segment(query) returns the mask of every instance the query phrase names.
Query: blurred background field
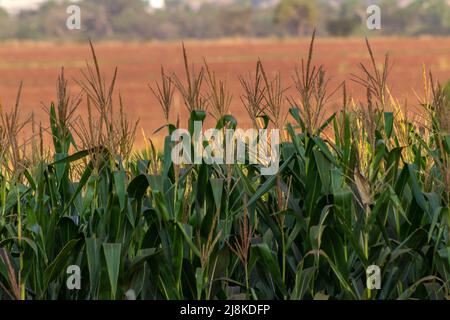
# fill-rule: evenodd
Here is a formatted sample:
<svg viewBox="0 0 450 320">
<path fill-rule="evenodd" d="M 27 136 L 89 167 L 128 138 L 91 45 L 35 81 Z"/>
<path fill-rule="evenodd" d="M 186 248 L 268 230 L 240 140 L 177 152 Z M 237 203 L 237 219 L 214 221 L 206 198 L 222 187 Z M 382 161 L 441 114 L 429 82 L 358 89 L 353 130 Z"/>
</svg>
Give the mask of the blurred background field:
<svg viewBox="0 0 450 320">
<path fill-rule="evenodd" d="M 69 80 L 79 77 L 90 54 L 88 44 L 89 38 L 93 41 L 102 66 L 111 77 L 116 65 L 119 69 L 117 87 L 123 98 L 127 114 L 134 119 L 140 118 L 140 125 L 149 135 L 162 124 L 163 117 L 155 99 L 148 87 L 159 77 L 160 66 L 164 65 L 168 73 L 180 73 L 182 67 L 181 41 L 185 42 L 190 61 L 199 66 L 206 60 L 219 78 L 226 80 L 233 97 L 231 109 L 243 127 L 250 123 L 240 100 L 242 90 L 238 76 L 254 72 L 256 60 L 260 57 L 268 72 L 280 74 L 288 93 L 294 68 L 307 53 L 309 37 L 315 27 L 318 37 L 314 63 L 323 64 L 329 75 L 332 89 L 345 80 L 356 102 L 366 94 L 350 81 L 352 73 L 359 73 L 359 63 L 370 62 L 363 37 L 369 37 L 376 55 L 381 60 L 386 53 L 390 54 L 394 66 L 390 71 L 389 84 L 395 96 L 413 106 L 418 101 L 414 92 L 421 93 L 421 74 L 423 65 L 432 70 L 436 79 L 445 82 L 450 76 L 450 8 L 448 0 L 365 1 L 361 0 L 97 0 L 67 1 L 27 0 L 0 0 L 0 7 L 0 81 L 0 99 L 4 108 L 13 107 L 20 82 L 24 84 L 20 110 L 25 116 L 33 112 L 37 120 L 46 123 L 47 118 L 42 106 L 55 99 L 55 84 L 60 68 L 64 66 Z M 369 31 L 366 26 L 367 6 L 377 4 L 381 9 L 382 29 Z M 72 3 L 81 8 L 81 30 L 70 30 L 66 28 L 67 8 Z M 181 98 L 175 93 L 172 117 L 188 118 Z M 330 99 L 329 112 L 334 110 L 334 102 L 341 100 L 340 91 Z M 71 81 L 72 94 L 79 91 L 78 85 Z M 136 143 L 142 142 L 140 134 Z"/>
<path fill-rule="evenodd" d="M 48 120 L 42 104 L 47 105 L 56 98 L 55 83 L 61 67 L 65 68 L 72 94 L 78 93 L 80 89 L 74 79 L 79 79 L 90 54 L 88 44 L 28 43 L 5 43 L 0 48 L 0 94 L 2 105 L 6 108 L 14 105 L 19 85 L 23 80 L 23 88 L 20 111 L 24 117 L 33 111 L 36 119 L 47 125 Z M 168 43 L 100 43 L 95 45 L 100 62 L 108 77 L 112 77 L 115 67 L 118 66 L 117 92 L 122 95 L 126 112 L 131 119 L 140 119 L 140 125 L 148 135 L 163 124 L 163 114 L 148 86 L 153 84 L 160 78 L 160 66 L 164 65 L 167 73 L 183 74 L 183 65 L 181 44 L 177 41 Z M 185 43 L 191 62 L 199 68 L 203 63 L 204 57 L 219 79 L 226 80 L 233 97 L 230 108 L 242 127 L 250 127 L 250 120 L 240 100 L 242 92 L 239 77 L 254 73 L 256 61 L 260 57 L 268 72 L 274 74 L 280 71 L 285 88 L 292 92 L 292 76 L 302 57 L 307 56 L 308 40 L 288 40 L 272 39 L 243 40 L 197 41 L 189 41 Z M 401 102 L 408 101 L 410 106 L 417 105 L 416 93 L 422 95 L 422 65 L 432 70 L 435 77 L 443 82 L 450 78 L 450 38 L 380 38 L 371 40 L 376 56 L 381 60 L 386 52 L 389 52 L 393 65 L 389 79 L 392 92 Z M 342 39 L 318 38 L 315 53 L 315 63 L 323 64 L 329 75 L 331 88 L 335 88 L 345 80 L 356 102 L 365 98 L 365 91 L 351 80 L 351 74 L 360 74 L 359 63 L 369 64 L 369 59 L 364 40 L 358 38 Z M 174 99 L 174 106 L 171 115 L 173 122 L 179 115 L 181 120 L 189 118 L 180 96 L 176 93 Z M 341 102 L 341 90 L 330 99 L 328 106 L 330 112 L 336 109 L 335 103 Z M 141 144 L 141 134 L 137 135 L 137 143 Z M 83 113 L 86 108 L 79 108 Z M 415 112 L 411 109 L 410 114 Z"/>
</svg>

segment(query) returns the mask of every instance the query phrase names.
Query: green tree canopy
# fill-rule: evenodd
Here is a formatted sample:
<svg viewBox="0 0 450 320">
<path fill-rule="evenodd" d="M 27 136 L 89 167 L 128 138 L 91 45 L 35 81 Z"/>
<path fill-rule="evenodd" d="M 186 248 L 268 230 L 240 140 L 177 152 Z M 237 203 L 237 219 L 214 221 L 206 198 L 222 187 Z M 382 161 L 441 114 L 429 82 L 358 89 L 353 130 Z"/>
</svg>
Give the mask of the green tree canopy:
<svg viewBox="0 0 450 320">
<path fill-rule="evenodd" d="M 275 14 L 275 20 L 277 24 L 285 26 L 290 34 L 294 35 L 298 35 L 302 36 L 308 34 L 314 26 L 316 21 L 318 12 L 317 7 L 317 2 L 314 0 L 282 0 L 276 9 Z"/>
</svg>

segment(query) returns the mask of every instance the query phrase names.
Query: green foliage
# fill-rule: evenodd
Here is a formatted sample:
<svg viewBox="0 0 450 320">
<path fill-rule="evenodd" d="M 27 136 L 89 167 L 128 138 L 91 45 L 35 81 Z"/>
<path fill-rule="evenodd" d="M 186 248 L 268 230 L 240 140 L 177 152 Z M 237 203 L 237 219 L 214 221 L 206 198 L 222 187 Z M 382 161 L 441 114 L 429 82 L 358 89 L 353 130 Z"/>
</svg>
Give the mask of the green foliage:
<svg viewBox="0 0 450 320">
<path fill-rule="evenodd" d="M 326 28 L 330 35 L 337 36 L 347 36 L 355 33 L 356 30 L 364 26 L 365 16 L 365 8 L 364 4 L 360 1 L 354 0 L 346 0 L 342 2 L 342 3 L 335 17 L 332 16 L 328 18 L 326 24 Z"/>
<path fill-rule="evenodd" d="M 448 81 L 444 87 L 444 89 L 443 89 L 447 96 L 449 101 L 450 101 L 450 81 Z"/>
<path fill-rule="evenodd" d="M 14 33 L 15 31 L 13 26 L 12 20 L 8 15 L 3 9 L 0 9 L 0 40 L 2 40 L 10 38 Z"/>
<path fill-rule="evenodd" d="M 276 9 L 275 14 L 275 20 L 277 24 L 285 25 L 290 33 L 296 35 L 303 35 L 308 34 L 315 24 L 318 12 L 317 4 L 316 1 L 300 0 L 282 0 Z"/>
<path fill-rule="evenodd" d="M 306 36 L 314 27 L 321 36 L 344 36 L 368 34 L 366 26 L 367 12 L 367 5 L 364 1 L 352 0 L 341 0 L 338 6 L 327 0 L 284 0 L 273 6 L 257 6 L 254 1 L 240 1 L 228 3 L 217 2 L 205 3 L 201 7 L 191 6 L 179 0 L 167 1 L 165 10 L 147 10 L 142 0 L 84 0 L 78 3 L 82 11 L 82 30 L 68 30 L 66 26 L 67 12 L 67 2 L 51 1 L 35 12 L 23 12 L 16 16 L 9 16 L 0 10 L 0 40 L 12 39 L 61 40 L 67 41 L 106 40 L 114 39 L 127 41 L 156 39 L 217 38 L 242 36 L 251 37 L 282 36 Z M 446 0 L 412 1 L 408 4 L 400 6 L 398 1 L 384 0 L 378 2 L 382 9 L 382 30 L 377 30 L 376 35 L 405 35 L 414 36 L 422 34 L 437 35 L 450 35 L 450 7 Z"/>
</svg>

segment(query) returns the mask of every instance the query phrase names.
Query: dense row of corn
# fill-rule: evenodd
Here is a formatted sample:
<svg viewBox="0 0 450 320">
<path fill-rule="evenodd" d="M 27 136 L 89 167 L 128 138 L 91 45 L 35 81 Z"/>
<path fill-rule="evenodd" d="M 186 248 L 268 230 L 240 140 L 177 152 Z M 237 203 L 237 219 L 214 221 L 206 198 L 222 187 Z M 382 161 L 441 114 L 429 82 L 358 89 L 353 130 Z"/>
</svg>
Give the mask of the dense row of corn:
<svg viewBox="0 0 450 320">
<path fill-rule="evenodd" d="M 354 78 L 367 92 L 367 102 L 357 105 L 343 93 L 342 110 L 324 119 L 328 96 L 325 70 L 312 64 L 313 40 L 308 59 L 302 62 L 293 78 L 297 96 L 287 99 L 279 76 L 269 77 L 260 61 L 253 78 L 241 78 L 245 94 L 241 98 L 256 128 L 282 128 L 279 173 L 272 176 L 260 175 L 260 165 L 220 164 L 175 165 L 170 157 L 173 144 L 168 135 L 161 153 L 150 142 L 143 152 L 134 153 L 132 148 L 136 125 L 126 120 L 120 100 L 120 109 L 116 115 L 113 98 L 115 76 L 109 85 L 102 77 L 96 58 L 80 83 L 89 113 L 88 120 L 75 117 L 82 96 L 69 96 L 63 72 L 58 82 L 58 99 L 48 109 L 50 128 L 46 130 L 30 121 L 20 121 L 18 104 L 11 113 L 2 111 L 0 129 L 0 299 L 307 299 L 320 298 L 345 299 L 450 298 L 450 171 L 449 94 L 424 73 L 424 97 L 420 100 L 421 118 L 411 121 L 386 87 L 388 60 L 378 69 L 369 45 L 372 66 L 362 66 L 362 76 Z M 220 130 L 237 127 L 237 121 L 227 112 L 231 97 L 224 82 L 218 81 L 207 65 L 196 71 L 189 67 L 186 56 L 186 80 L 162 72 L 162 80 L 153 90 L 169 119 L 174 91 L 178 89 L 190 111 L 189 123 L 205 120 L 207 105 Z M 366 270 L 372 264 L 381 268 L 381 290 L 369 290 L 366 286 Z M 69 265 L 78 265 L 81 271 L 81 289 L 69 290 L 66 284 Z M 20 144 L 21 130 L 31 128 L 33 139 Z M 47 131 L 52 135 L 53 147 L 48 147 L 42 142 Z M 164 126 L 171 132 L 183 123 Z M 283 111 L 288 100 L 290 109 Z"/>
</svg>

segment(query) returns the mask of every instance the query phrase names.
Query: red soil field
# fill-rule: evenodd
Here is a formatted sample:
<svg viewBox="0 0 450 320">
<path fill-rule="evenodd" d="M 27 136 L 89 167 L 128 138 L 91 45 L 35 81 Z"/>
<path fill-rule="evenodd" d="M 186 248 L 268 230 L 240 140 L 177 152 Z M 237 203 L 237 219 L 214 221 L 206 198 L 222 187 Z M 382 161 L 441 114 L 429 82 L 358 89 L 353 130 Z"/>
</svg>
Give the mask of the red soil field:
<svg viewBox="0 0 450 320">
<path fill-rule="evenodd" d="M 91 62 L 89 44 L 19 43 L 4 43 L 0 48 L 0 100 L 4 109 L 9 109 L 14 105 L 20 81 L 24 84 L 20 107 L 22 118 L 34 112 L 36 119 L 46 125 L 48 124 L 47 116 L 41 104 L 47 105 L 56 98 L 56 80 L 61 67 L 65 68 L 71 93 L 77 93 L 80 89 L 75 79 L 80 80 L 82 71 L 87 61 Z M 132 119 L 140 119 L 140 126 L 150 138 L 154 130 L 164 124 L 163 115 L 148 86 L 159 79 L 161 64 L 170 73 L 174 72 L 184 77 L 181 43 L 100 43 L 95 45 L 96 52 L 105 75 L 110 80 L 115 67 L 119 67 L 116 92 L 122 95 L 127 115 Z M 306 58 L 308 50 L 309 40 L 241 40 L 208 42 L 185 42 L 190 61 L 198 66 L 206 59 L 211 69 L 215 71 L 218 78 L 226 80 L 233 95 L 232 112 L 238 119 L 241 127 L 249 127 L 249 121 L 245 110 L 240 101 L 241 89 L 238 75 L 248 76 L 250 72 L 254 72 L 257 59 L 260 58 L 269 74 L 280 72 L 284 83 L 287 87 L 292 85 L 291 77 L 301 58 Z M 435 78 L 443 82 L 450 80 L 450 38 L 387 38 L 370 40 L 377 60 L 381 66 L 385 53 L 389 53 L 392 65 L 389 82 L 393 94 L 401 101 L 406 101 L 412 106 L 418 102 L 415 93 L 422 94 L 422 65 L 432 71 Z M 358 101 L 364 99 L 365 93 L 361 87 L 351 81 L 351 73 L 361 75 L 359 62 L 369 66 L 369 58 L 364 39 L 317 39 L 314 51 L 314 64 L 323 64 L 330 78 L 330 92 L 344 80 L 348 85 L 350 94 Z M 175 99 L 172 115 L 173 122 L 179 113 L 182 126 L 186 126 L 187 112 L 178 94 Z M 329 110 L 337 109 L 340 99 L 339 92 L 330 103 Z M 139 128 L 136 144 L 140 145 L 142 139 Z M 85 107 L 81 105 L 80 112 L 86 113 Z M 295 94 L 294 90 L 288 90 L 287 95 Z"/>
</svg>

